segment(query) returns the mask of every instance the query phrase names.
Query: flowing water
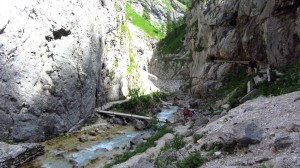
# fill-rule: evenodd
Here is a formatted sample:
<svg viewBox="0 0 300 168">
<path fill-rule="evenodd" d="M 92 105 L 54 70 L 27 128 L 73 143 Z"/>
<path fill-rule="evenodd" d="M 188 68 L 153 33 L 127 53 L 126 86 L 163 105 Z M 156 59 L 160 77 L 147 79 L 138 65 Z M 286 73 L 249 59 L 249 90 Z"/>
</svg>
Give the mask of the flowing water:
<svg viewBox="0 0 300 168">
<path fill-rule="evenodd" d="M 104 132 L 97 136 L 91 141 L 83 143 L 79 142 L 79 137 L 83 135 L 87 134 L 87 132 L 80 132 L 69 135 L 61 136 L 45 142 L 43 144 L 45 147 L 46 153 L 33 161 L 29 163 L 22 166 L 24 168 L 42 167 L 43 168 L 60 168 L 85 167 L 103 167 L 107 162 L 113 158 L 113 155 L 120 154 L 122 153 L 124 147 L 128 146 L 130 141 L 134 138 L 144 133 L 146 131 L 137 131 L 131 126 L 123 126 L 117 125 L 104 131 Z M 161 120 L 165 120 L 167 119 L 172 122 L 174 119 L 173 114 L 177 111 L 178 107 L 174 106 L 169 107 L 171 108 L 163 109 L 162 112 L 157 116 Z"/>
</svg>

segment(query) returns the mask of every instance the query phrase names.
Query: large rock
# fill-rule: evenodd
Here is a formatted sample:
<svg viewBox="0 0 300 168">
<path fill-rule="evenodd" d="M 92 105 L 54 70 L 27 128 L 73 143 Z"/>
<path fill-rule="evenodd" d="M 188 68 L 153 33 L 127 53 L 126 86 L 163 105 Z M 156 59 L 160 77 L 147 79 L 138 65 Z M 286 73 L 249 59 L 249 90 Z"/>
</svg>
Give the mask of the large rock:
<svg viewBox="0 0 300 168">
<path fill-rule="evenodd" d="M 5 144 L 7 143 L 0 142 L 0 167 L 2 168 L 6 168 L 17 167 L 24 163 L 29 161 L 44 153 L 44 148 L 42 145 L 34 143 L 27 143 L 15 145 Z"/>
<path fill-rule="evenodd" d="M 153 135 L 153 133 L 149 132 L 147 132 L 143 134 L 134 138 L 130 141 L 130 148 L 132 148 L 136 146 L 137 146 L 143 142 L 147 142 L 145 141 Z"/>
<path fill-rule="evenodd" d="M 246 122 L 238 125 L 234 128 L 235 139 L 238 145 L 243 146 L 247 146 L 251 144 L 255 144 L 260 142 L 262 139 L 263 130 L 256 125 L 256 124 L 252 122 L 248 123 Z"/>
<path fill-rule="evenodd" d="M 132 168 L 154 168 L 155 166 L 153 165 L 155 164 L 151 162 L 144 158 L 141 158 L 137 163 L 132 166 Z"/>
<path fill-rule="evenodd" d="M 196 116 L 196 118 L 194 122 L 194 126 L 202 126 L 206 125 L 209 121 L 210 120 L 206 117 L 202 115 L 198 115 L 200 116 Z"/>
<path fill-rule="evenodd" d="M 138 120 L 139 119 L 134 119 L 133 121 L 133 125 L 134 125 L 136 129 L 141 130 L 143 130 L 147 128 L 148 124 L 146 121 Z"/>
<path fill-rule="evenodd" d="M 119 34 L 125 13 L 125 5 L 123 1 L 95 0 L 89 1 L 85 0 L 81 1 L 72 0 L 68 1 L 48 0 L 41 2 L 37 0 L 31 0 L 17 1 L 13 0 L 2 4 L 0 8 L 0 113 L 0 138 L 12 138 L 17 141 L 41 141 L 51 135 L 56 135 L 62 132 L 66 132 L 80 121 L 93 116 L 93 110 L 96 105 L 108 100 L 118 99 L 123 96 L 122 88 L 128 88 L 125 79 L 127 74 L 128 50 L 126 41 L 121 41 L 120 36 L 127 38 L 126 34 Z M 116 67 L 114 64 L 116 60 L 120 66 Z M 116 11 L 116 2 L 120 10 Z"/>
</svg>

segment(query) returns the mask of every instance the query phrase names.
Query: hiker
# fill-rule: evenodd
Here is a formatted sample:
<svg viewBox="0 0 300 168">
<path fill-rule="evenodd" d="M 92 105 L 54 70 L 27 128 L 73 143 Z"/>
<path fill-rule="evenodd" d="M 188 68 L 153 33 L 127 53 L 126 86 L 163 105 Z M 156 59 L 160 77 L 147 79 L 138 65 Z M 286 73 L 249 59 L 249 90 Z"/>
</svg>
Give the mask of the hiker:
<svg viewBox="0 0 300 168">
<path fill-rule="evenodd" d="M 188 118 L 189 116 L 192 120 L 192 118 L 194 114 L 194 113 L 190 111 L 187 107 L 184 107 L 182 111 L 184 118 L 185 122 Z"/>
</svg>

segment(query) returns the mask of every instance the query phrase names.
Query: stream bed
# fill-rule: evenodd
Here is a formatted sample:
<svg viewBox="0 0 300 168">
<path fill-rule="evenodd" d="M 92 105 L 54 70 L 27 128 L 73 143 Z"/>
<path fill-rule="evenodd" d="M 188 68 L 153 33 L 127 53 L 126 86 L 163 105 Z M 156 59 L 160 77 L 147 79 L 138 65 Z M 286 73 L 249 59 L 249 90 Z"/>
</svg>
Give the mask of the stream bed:
<svg viewBox="0 0 300 168">
<path fill-rule="evenodd" d="M 60 136 L 56 138 L 46 141 L 42 144 L 45 146 L 45 154 L 26 164 L 21 167 L 24 168 L 32 168 L 36 167 L 49 168 L 67 168 L 80 167 L 91 168 L 102 167 L 114 158 L 112 157 L 117 154 L 121 154 L 124 150 L 124 148 L 129 146 L 129 142 L 134 138 L 141 135 L 147 131 L 139 131 L 135 130 L 133 126 L 129 125 L 125 126 L 117 125 L 112 126 L 106 125 L 100 134 L 96 136 L 90 137 L 89 141 L 83 143 L 79 141 L 80 137 L 84 136 L 88 136 L 88 130 L 78 132 L 67 135 Z M 178 107 L 174 106 L 169 106 L 171 107 L 161 110 L 163 111 L 157 115 L 160 120 L 165 120 L 167 119 L 172 122 L 174 119 L 173 114 L 177 111 Z"/>
</svg>

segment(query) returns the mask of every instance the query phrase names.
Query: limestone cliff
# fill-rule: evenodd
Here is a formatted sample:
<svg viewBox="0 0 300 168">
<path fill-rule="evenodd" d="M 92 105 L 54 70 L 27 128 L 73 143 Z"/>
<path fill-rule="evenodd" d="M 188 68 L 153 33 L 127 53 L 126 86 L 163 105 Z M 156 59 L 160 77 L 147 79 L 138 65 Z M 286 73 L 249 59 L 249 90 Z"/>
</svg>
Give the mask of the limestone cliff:
<svg viewBox="0 0 300 168">
<path fill-rule="evenodd" d="M 126 65 L 128 61 L 126 44 L 120 41 L 121 24 L 124 19 L 124 2 L 112 0 L 79 0 L 64 1 L 56 0 L 26 0 L 22 1 L 10 1 L 1 4 L 0 23 L 0 139 L 13 139 L 17 141 L 41 141 L 50 136 L 65 132 L 81 120 L 92 116 L 96 101 L 100 103 L 105 99 L 118 99 L 121 95 L 122 79 L 126 76 L 127 68 L 117 68 L 113 66 L 114 59 L 118 59 L 120 63 Z M 115 69 L 113 74 L 111 69 Z"/>
<path fill-rule="evenodd" d="M 167 15 L 165 9 L 171 9 L 171 22 L 184 14 L 180 10 L 176 11 L 166 4 L 160 5 L 162 1 L 143 1 L 101 0 L 72 0 L 68 1 L 52 0 L 29 0 L 19 1 L 13 0 L 1 4 L 0 11 L 0 116 L 0 139 L 12 139 L 16 141 L 42 141 L 46 138 L 60 133 L 69 131 L 73 126 L 94 115 L 94 108 L 108 101 L 121 99 L 128 94 L 128 89 L 142 88 L 149 92 L 159 89 L 148 78 L 156 78 L 147 72 L 149 63 L 158 38 L 149 37 L 145 31 L 133 24 L 126 7 L 132 5 L 136 13 L 147 8 L 147 17 L 151 25 L 163 31 Z M 170 6 L 178 4 L 167 0 Z M 143 8 L 135 8 L 133 4 L 138 4 Z"/>
<path fill-rule="evenodd" d="M 219 60 L 254 61 L 260 68 L 264 67 L 268 64 L 275 66 L 282 66 L 291 63 L 297 58 L 299 58 L 300 49 L 299 45 L 300 33 L 300 1 L 294 0 L 268 0 L 209 0 L 205 1 L 197 1 L 187 16 L 187 21 L 188 33 L 186 37 L 187 49 L 192 52 L 193 62 L 190 66 L 190 76 L 192 80 L 192 91 L 195 96 L 204 95 L 211 90 L 220 86 L 220 82 L 224 76 L 225 73 L 229 71 L 231 67 L 231 63 L 217 64 L 213 63 L 212 60 Z"/>
<path fill-rule="evenodd" d="M 163 37 L 167 30 L 168 24 L 177 22 L 184 17 L 184 13 L 187 7 L 176 0 L 154 0 L 150 1 L 142 0 L 134 0 L 127 3 L 127 7 L 133 9 L 135 13 L 141 17 L 138 24 L 135 20 L 137 16 L 128 14 L 127 10 L 127 24 L 129 36 L 129 48 L 131 57 L 130 64 L 133 65 L 130 73 L 128 76 L 128 80 L 129 88 L 139 88 L 147 93 L 159 90 L 163 88 L 168 91 L 174 91 L 179 88 L 180 84 L 176 81 L 170 81 L 171 77 L 165 76 L 165 72 L 174 69 L 170 66 L 165 66 L 157 68 L 156 64 L 159 66 L 163 64 L 157 63 L 153 63 L 157 56 L 156 48 L 157 44 Z M 146 27 L 142 24 L 147 24 L 147 27 Z M 155 30 L 151 30 L 150 26 Z M 164 73 L 160 73 L 162 69 Z"/>
</svg>

